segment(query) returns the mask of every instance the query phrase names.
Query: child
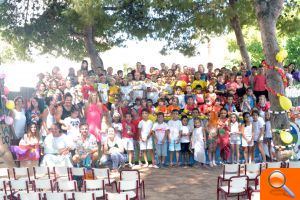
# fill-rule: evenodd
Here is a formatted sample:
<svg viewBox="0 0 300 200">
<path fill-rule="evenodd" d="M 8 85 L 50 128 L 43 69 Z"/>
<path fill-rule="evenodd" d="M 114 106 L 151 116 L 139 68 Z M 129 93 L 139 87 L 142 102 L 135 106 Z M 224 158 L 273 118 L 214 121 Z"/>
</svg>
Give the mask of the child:
<svg viewBox="0 0 300 200">
<path fill-rule="evenodd" d="M 187 166 L 189 161 L 190 155 L 189 153 L 190 139 L 191 132 L 188 126 L 188 117 L 186 116 L 182 116 L 181 120 L 182 124 L 182 132 L 180 140 L 181 144 L 182 161 L 184 164 L 186 168 Z"/>
<path fill-rule="evenodd" d="M 86 77 L 85 80 L 85 86 L 84 84 L 81 90 L 81 91 L 83 95 L 84 100 L 86 100 L 87 101 L 89 97 L 90 93 L 95 91 L 93 80 L 91 77 Z"/>
<path fill-rule="evenodd" d="M 70 142 L 72 143 L 72 147 L 76 148 L 75 147 L 75 141 L 79 138 L 80 138 L 79 128 L 80 122 L 79 115 L 79 111 L 73 106 L 71 109 L 71 116 L 64 119 L 63 122 L 62 129 L 66 131 L 67 131 L 67 135 L 71 141 Z"/>
<path fill-rule="evenodd" d="M 240 109 L 242 113 L 243 111 L 243 113 L 246 112 L 250 112 L 251 110 L 252 109 L 247 95 L 245 95 L 247 94 L 243 95 L 243 97 L 242 101 L 240 105 Z"/>
<path fill-rule="evenodd" d="M 267 112 L 265 114 L 265 130 L 264 141 L 267 145 L 269 153 L 270 160 L 271 162 L 273 161 L 272 150 L 273 146 L 272 148 L 272 133 L 271 129 L 270 114 L 271 113 Z"/>
<path fill-rule="evenodd" d="M 213 111 L 210 114 L 210 116 L 209 121 L 205 130 L 207 137 L 208 155 L 210 162 L 210 167 L 216 166 L 216 161 L 215 163 L 216 157 L 217 139 L 217 133 L 218 119 L 217 112 Z"/>
<path fill-rule="evenodd" d="M 152 136 L 151 132 L 153 124 L 151 120 L 149 120 L 149 113 L 147 109 L 143 109 L 142 112 L 142 119 L 139 123 L 138 127 L 139 129 L 140 145 L 140 149 L 143 155 L 145 163 L 144 167 L 152 167 L 157 168 L 159 167 L 155 165 L 155 161 L 153 149 Z M 152 166 L 149 166 L 148 161 L 147 155 L 147 151 L 150 153 L 152 161 Z"/>
<path fill-rule="evenodd" d="M 122 123 L 122 139 L 123 145 L 128 154 L 128 157 L 129 167 L 133 167 L 132 166 L 134 147 L 134 139 L 133 141 L 134 136 L 136 133 L 136 128 L 133 122 L 132 121 L 132 117 L 131 113 L 126 113 L 125 118 L 125 119 Z"/>
<path fill-rule="evenodd" d="M 216 89 L 215 91 L 217 95 L 220 99 L 222 104 L 224 103 L 224 99 L 226 94 L 226 87 L 224 78 L 223 74 L 218 74 L 217 77 Z"/>
<path fill-rule="evenodd" d="M 187 102 L 186 106 L 185 104 L 184 113 L 187 115 L 191 115 L 194 108 L 196 108 L 196 105 L 194 101 L 193 97 L 189 96 L 191 97 L 188 97 Z"/>
<path fill-rule="evenodd" d="M 169 141 L 170 160 L 170 167 L 174 166 L 173 165 L 173 160 L 174 154 L 176 151 L 175 159 L 178 167 L 179 165 L 179 153 L 181 149 L 180 142 L 179 140 L 182 133 L 182 124 L 180 120 L 179 119 L 179 111 L 177 110 L 173 110 L 172 113 L 172 118 L 168 123 L 168 125 L 170 129 L 169 136 L 168 135 Z"/>
<path fill-rule="evenodd" d="M 122 137 L 121 138 L 122 134 L 122 128 L 121 117 L 119 113 L 118 112 L 114 112 L 113 117 L 113 121 L 112 126 L 115 130 L 116 138 L 117 136 L 120 140 Z"/>
<path fill-rule="evenodd" d="M 179 104 L 180 109 L 184 109 L 185 105 L 185 96 L 183 92 L 182 93 L 182 88 L 179 86 L 177 86 L 175 92 L 174 96 L 177 97 L 178 101 L 178 106 Z"/>
<path fill-rule="evenodd" d="M 256 98 L 254 94 L 253 95 L 253 90 L 251 88 L 247 88 L 246 92 L 247 96 L 251 109 L 253 109 L 255 106 L 256 102 Z"/>
<path fill-rule="evenodd" d="M 230 152 L 229 133 L 229 127 L 228 118 L 227 114 L 228 114 L 227 110 L 224 108 L 223 107 L 220 111 L 220 116 L 218 122 L 218 133 L 219 137 L 220 153 L 221 158 L 224 163 L 228 162 L 228 160 L 230 157 Z"/>
<path fill-rule="evenodd" d="M 230 130 L 229 134 L 230 134 L 231 153 L 231 162 L 234 163 L 239 163 L 239 147 L 241 143 L 240 134 L 240 129 L 238 121 L 238 117 L 237 115 L 232 113 L 230 116 L 229 126 Z M 236 155 L 236 160 L 234 159 L 234 155 Z"/>
<path fill-rule="evenodd" d="M 192 149 L 194 149 L 194 160 L 201 164 L 203 167 L 206 163 L 205 148 L 205 139 L 204 135 L 205 131 L 204 129 L 201 125 L 201 123 L 200 119 L 195 119 L 194 121 L 195 127 L 192 134 Z"/>
<path fill-rule="evenodd" d="M 108 93 L 109 87 L 107 83 L 106 82 L 106 76 L 102 75 L 101 75 L 99 79 L 100 79 L 100 83 L 98 83 L 98 91 L 100 95 L 102 103 L 104 104 L 108 103 Z"/>
<path fill-rule="evenodd" d="M 169 132 L 169 128 L 167 124 L 164 121 L 164 114 L 161 112 L 160 111 L 157 115 L 157 122 L 154 123 L 152 130 L 154 134 L 154 139 L 156 147 L 156 153 L 158 157 L 160 167 L 162 167 L 164 164 L 165 166 L 165 159 L 167 155 L 167 136 Z"/>
<path fill-rule="evenodd" d="M 208 85 L 207 91 L 208 91 L 205 96 L 207 97 L 205 98 L 209 98 L 211 103 L 214 104 L 217 97 L 215 92 L 214 91 L 214 87 L 211 83 L 210 85 Z"/>
<path fill-rule="evenodd" d="M 228 112 L 229 114 L 235 112 L 237 112 L 237 110 L 233 102 L 234 96 L 230 94 L 229 94 L 227 98 L 227 102 L 225 106 L 224 107 Z"/>
<path fill-rule="evenodd" d="M 204 94 L 202 93 L 202 89 L 200 85 L 197 85 L 195 89 L 195 91 L 196 95 L 195 93 L 196 102 L 198 106 L 204 104 L 205 102 L 204 98 Z"/>
<path fill-rule="evenodd" d="M 116 80 L 113 78 L 111 78 L 110 81 L 110 85 L 108 93 L 108 107 L 110 111 L 111 109 L 111 107 L 114 103 L 115 105 L 116 100 L 116 96 L 117 98 L 120 93 L 120 89 L 119 86 L 116 85 Z"/>
<path fill-rule="evenodd" d="M 259 102 L 258 100 L 257 106 L 259 113 L 259 114 L 263 119 L 265 116 L 265 112 L 269 110 L 270 108 L 270 102 L 267 102 L 265 95 L 260 95 L 259 98 Z"/>
<path fill-rule="evenodd" d="M 249 112 L 245 112 L 244 114 L 243 112 L 243 117 L 244 123 L 241 128 L 242 136 L 242 147 L 243 147 L 245 163 L 251 163 L 251 162 L 253 159 L 252 155 L 253 153 L 254 138 L 254 134 L 251 121 L 250 120 L 250 114 Z"/>
<path fill-rule="evenodd" d="M 171 116 L 173 111 L 174 110 L 178 110 L 179 112 L 180 108 L 178 104 L 179 102 L 177 97 L 172 97 L 170 102 L 171 106 L 170 104 L 167 108 L 167 111 L 168 115 L 166 116 Z"/>
<path fill-rule="evenodd" d="M 265 123 L 262 117 L 259 117 L 259 111 L 255 110 L 253 110 L 252 115 L 253 119 L 252 126 L 253 124 L 254 138 L 254 143 L 255 147 L 257 146 L 262 156 L 263 160 L 263 162 L 266 162 L 266 157 L 263 148 L 262 144 L 264 136 L 265 124 Z M 254 155 L 253 156 L 254 158 Z"/>
<path fill-rule="evenodd" d="M 156 113 L 162 112 L 163 114 L 167 114 L 167 107 L 165 105 L 165 100 L 161 98 L 158 99 L 158 104 L 155 110 Z"/>
</svg>

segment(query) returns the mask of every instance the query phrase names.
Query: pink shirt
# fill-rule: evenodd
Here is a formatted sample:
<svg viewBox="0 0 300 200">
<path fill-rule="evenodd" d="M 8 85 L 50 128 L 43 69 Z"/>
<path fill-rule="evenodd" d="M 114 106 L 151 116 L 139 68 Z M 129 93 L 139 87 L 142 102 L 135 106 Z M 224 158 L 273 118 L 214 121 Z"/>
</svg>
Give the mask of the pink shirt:
<svg viewBox="0 0 300 200">
<path fill-rule="evenodd" d="M 256 75 L 254 78 L 254 86 L 253 90 L 256 91 L 265 91 L 266 89 L 266 77 L 263 75 Z"/>
</svg>

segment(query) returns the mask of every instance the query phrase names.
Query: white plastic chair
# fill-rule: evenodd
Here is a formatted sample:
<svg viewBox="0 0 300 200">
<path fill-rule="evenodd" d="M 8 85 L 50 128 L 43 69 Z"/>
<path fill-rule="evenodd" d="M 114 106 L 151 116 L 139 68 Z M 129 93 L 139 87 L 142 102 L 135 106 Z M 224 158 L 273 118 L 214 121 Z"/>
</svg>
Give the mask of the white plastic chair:
<svg viewBox="0 0 300 200">
<path fill-rule="evenodd" d="M 71 179 L 72 178 L 74 177 L 72 176 L 80 176 L 84 177 L 85 175 L 85 173 L 84 168 L 73 168 L 75 167 L 69 169 Z"/>
<path fill-rule="evenodd" d="M 292 161 L 288 162 L 288 166 L 287 164 L 288 168 L 300 168 L 300 161 Z"/>
<path fill-rule="evenodd" d="M 55 192 L 51 193 L 53 192 L 48 192 L 44 193 L 44 199 L 47 200 L 67 200 L 67 195 L 65 193 L 61 192 L 59 193 Z"/>
<path fill-rule="evenodd" d="M 6 182 L 5 181 L 1 181 L 0 186 L 0 200 L 5 199 L 6 199 L 7 193 L 6 186 Z"/>
<path fill-rule="evenodd" d="M 122 170 L 120 173 L 120 180 L 129 181 L 138 180 L 138 181 L 139 184 L 138 184 L 141 194 L 142 197 L 142 194 L 145 199 L 145 187 L 144 180 L 141 179 L 140 172 L 137 170 Z"/>
<path fill-rule="evenodd" d="M 54 170 L 55 180 L 59 181 L 57 180 L 70 180 L 69 168 L 67 167 L 54 167 L 53 172 Z"/>
<path fill-rule="evenodd" d="M 127 194 L 129 198 L 130 199 L 134 198 L 135 199 L 139 199 L 139 192 L 138 194 L 139 185 L 138 180 L 124 181 L 122 180 L 118 182 L 119 186 L 119 193 L 123 194 Z"/>
<path fill-rule="evenodd" d="M 0 168 L 0 181 L 9 181 L 10 179 L 10 173 L 8 168 Z"/>
<path fill-rule="evenodd" d="M 106 200 L 129 200 L 129 198 L 127 194 L 113 193 L 107 193 L 106 196 Z"/>
<path fill-rule="evenodd" d="M 250 200 L 260 200 L 260 191 L 252 191 L 250 194 Z"/>
<path fill-rule="evenodd" d="M 50 172 L 48 167 L 40 166 L 42 167 L 33 167 L 34 177 L 34 179 L 50 179 Z"/>
<path fill-rule="evenodd" d="M 228 185 L 226 185 L 218 187 L 217 194 L 217 199 L 219 200 L 220 192 L 225 194 L 225 199 L 227 199 L 227 197 L 234 196 L 238 196 L 238 198 L 242 195 L 247 195 L 248 185 L 248 177 L 245 175 L 241 176 L 235 176 L 230 178 L 228 182 Z"/>
<path fill-rule="evenodd" d="M 249 163 L 251 164 L 246 164 L 245 167 L 245 175 L 247 175 L 250 181 L 252 181 L 256 179 L 258 175 L 259 176 L 261 173 L 261 164 L 259 163 Z"/>
<path fill-rule="evenodd" d="M 39 193 L 22 193 L 18 194 L 18 200 L 41 200 L 41 194 Z"/>
<path fill-rule="evenodd" d="M 13 170 L 14 179 L 17 180 L 28 180 L 29 182 L 31 181 L 30 177 L 29 168 L 25 167 L 17 168 L 19 167 L 14 167 Z"/>
<path fill-rule="evenodd" d="M 10 195 L 16 197 L 17 197 L 18 194 L 23 193 L 29 193 L 29 182 L 26 180 L 13 180 L 9 181 Z"/>
<path fill-rule="evenodd" d="M 96 199 L 94 193 L 86 193 L 80 192 L 77 192 L 73 193 L 73 200 L 94 200 Z"/>
<path fill-rule="evenodd" d="M 110 172 L 109 168 L 93 168 L 92 171 L 93 175 L 93 179 L 103 179 L 106 186 L 107 185 L 113 187 L 114 184 L 117 191 L 117 184 L 115 179 L 110 178 Z"/>
<path fill-rule="evenodd" d="M 229 181 L 230 178 L 236 176 L 240 176 L 240 165 L 238 164 L 224 164 L 223 166 L 223 170 L 221 175 L 218 176 L 217 188 L 219 188 L 220 184 L 221 186 L 224 181 Z"/>
<path fill-rule="evenodd" d="M 103 179 L 101 180 L 102 179 L 98 179 L 94 180 L 84 180 L 83 185 L 84 191 L 88 193 L 93 193 L 95 194 L 95 198 L 101 198 L 105 197 L 105 184 Z"/>
<path fill-rule="evenodd" d="M 34 184 L 34 190 L 37 191 L 41 192 L 41 191 L 45 192 L 49 191 L 53 192 L 54 190 L 54 185 L 52 180 L 48 179 L 37 179 L 39 180 L 35 180 L 33 186 Z"/>
<path fill-rule="evenodd" d="M 261 190 L 260 189 L 260 175 L 256 177 L 255 180 L 255 184 L 254 185 L 250 185 L 249 187 L 251 191 Z"/>
<path fill-rule="evenodd" d="M 71 199 L 72 198 L 72 194 L 73 192 L 77 192 L 78 191 L 77 186 L 77 182 L 74 180 L 70 181 L 64 180 L 61 180 L 57 181 L 57 192 L 62 192 L 66 193 L 67 197 L 67 199 Z"/>
<path fill-rule="evenodd" d="M 267 162 L 266 165 L 266 169 L 271 168 L 281 168 L 282 167 L 282 163 L 280 162 Z"/>
</svg>

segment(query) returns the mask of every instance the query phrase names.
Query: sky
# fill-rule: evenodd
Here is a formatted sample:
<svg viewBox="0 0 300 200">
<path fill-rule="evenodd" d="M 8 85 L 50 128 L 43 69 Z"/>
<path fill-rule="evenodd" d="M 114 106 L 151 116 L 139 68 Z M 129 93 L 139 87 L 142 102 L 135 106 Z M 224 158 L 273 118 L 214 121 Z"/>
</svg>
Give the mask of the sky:
<svg viewBox="0 0 300 200">
<path fill-rule="evenodd" d="M 205 64 L 208 62 L 213 62 L 215 66 L 223 66 L 225 61 L 229 54 L 227 48 L 226 40 L 223 38 L 213 38 L 211 41 L 210 55 L 208 55 L 208 45 L 206 44 L 201 45 L 198 50 L 200 54 L 193 57 L 186 57 L 177 52 L 173 52 L 169 55 L 163 57 L 159 52 L 163 45 L 161 42 L 152 40 L 144 41 L 128 41 L 125 48 L 120 48 L 116 47 L 100 55 L 103 60 L 105 68 L 112 66 L 115 70 L 122 69 L 124 64 L 131 66 L 134 66 L 136 62 L 140 61 L 149 68 L 153 66 L 158 66 L 162 61 L 169 66 L 173 63 L 184 65 L 191 67 L 196 67 L 200 64 Z M 63 74 L 65 75 L 70 67 L 73 67 L 79 70 L 81 62 L 77 62 L 61 57 L 54 57 L 50 55 L 37 55 L 33 57 L 34 62 L 29 62 L 17 61 L 7 64 L 3 64 L 0 68 L 6 75 L 5 84 L 9 89 L 11 91 L 19 91 L 20 87 L 35 87 L 37 80 L 37 74 L 47 72 L 51 72 L 51 69 L 55 66 L 59 66 Z"/>
</svg>

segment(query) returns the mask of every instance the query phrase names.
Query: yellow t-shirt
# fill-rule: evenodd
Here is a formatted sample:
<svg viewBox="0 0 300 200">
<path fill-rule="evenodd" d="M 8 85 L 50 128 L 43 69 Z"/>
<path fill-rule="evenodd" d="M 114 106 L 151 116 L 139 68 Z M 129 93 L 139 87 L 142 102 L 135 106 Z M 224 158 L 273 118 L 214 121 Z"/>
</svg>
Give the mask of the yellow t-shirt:
<svg viewBox="0 0 300 200">
<path fill-rule="evenodd" d="M 115 103 L 115 99 L 117 94 L 119 94 L 120 88 L 118 86 L 114 85 L 115 86 L 110 86 L 109 89 L 109 103 L 113 103 L 111 104 Z"/>
</svg>

